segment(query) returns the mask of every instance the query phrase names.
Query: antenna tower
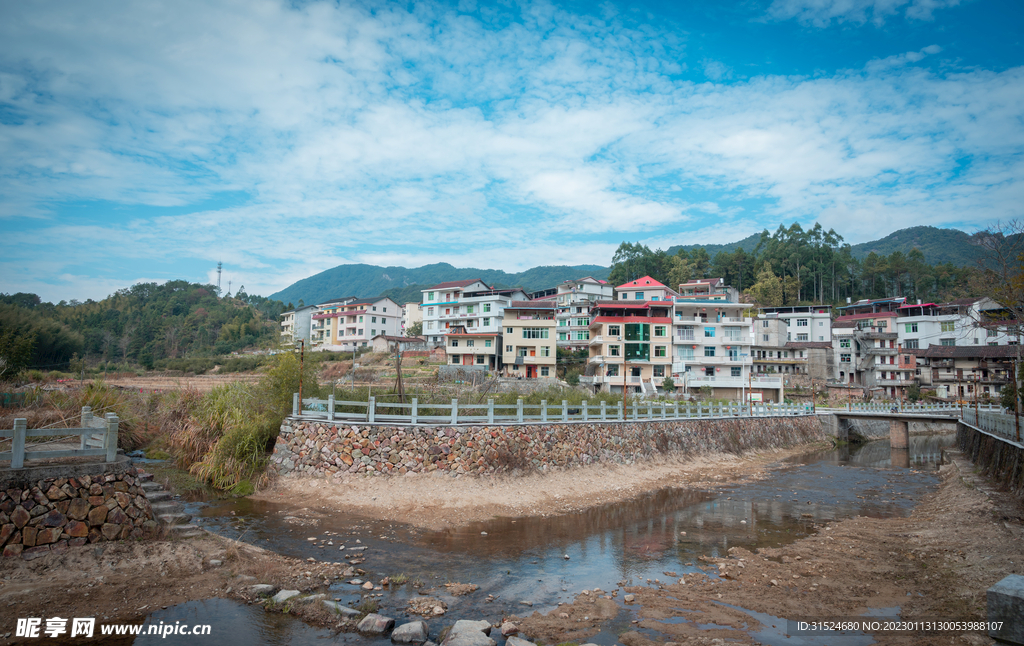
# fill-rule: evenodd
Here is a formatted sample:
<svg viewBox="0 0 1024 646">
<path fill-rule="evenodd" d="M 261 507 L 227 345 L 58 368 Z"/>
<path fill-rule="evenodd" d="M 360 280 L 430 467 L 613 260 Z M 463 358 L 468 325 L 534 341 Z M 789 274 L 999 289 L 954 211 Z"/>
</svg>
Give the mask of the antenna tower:
<svg viewBox="0 0 1024 646">
<path fill-rule="evenodd" d="M 218 295 L 221 291 L 221 282 L 222 266 L 222 262 L 219 261 L 217 266 L 218 280 L 217 285 L 218 291 Z"/>
</svg>

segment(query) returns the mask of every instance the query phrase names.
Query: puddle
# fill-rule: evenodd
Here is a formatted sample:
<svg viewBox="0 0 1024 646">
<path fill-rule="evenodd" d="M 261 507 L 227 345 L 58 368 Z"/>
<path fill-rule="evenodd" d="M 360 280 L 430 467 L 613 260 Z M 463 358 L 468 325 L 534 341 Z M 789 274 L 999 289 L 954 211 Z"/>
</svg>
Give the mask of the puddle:
<svg viewBox="0 0 1024 646">
<path fill-rule="evenodd" d="M 855 516 L 888 517 L 908 515 L 917 501 L 939 484 L 935 468 L 942 447 L 952 443 L 950 436 L 912 437 L 908 460 L 915 468 L 892 468 L 887 441 L 800 456 L 784 463 L 765 480 L 704 491 L 669 487 L 628 501 L 555 517 L 498 518 L 444 531 L 425 531 L 407 525 L 336 515 L 325 509 L 299 509 L 296 505 L 239 499 L 187 504 L 197 523 L 209 530 L 289 556 L 336 562 L 351 560 L 353 544 L 367 547 L 356 567 L 366 570 L 371 580 L 403 573 L 410 583 L 383 593 L 381 610 L 399 621 L 415 618 L 404 612 L 408 599 L 426 591 L 449 604 L 447 616 L 427 621 L 432 635 L 458 618 L 486 618 L 495 622 L 506 614 L 545 613 L 585 589 L 610 590 L 655 579 L 664 581 L 697 573 L 700 556 L 723 556 L 733 545 L 751 549 L 780 546 L 807 536 L 823 523 Z M 630 624 L 631 610 L 624 608 L 619 618 L 607 621 L 599 635 L 587 641 L 611 645 Z M 355 605 L 362 591 L 346 583 L 334 583 L 329 593 Z M 454 597 L 442 586 L 448 582 L 475 583 L 481 588 L 468 596 Z M 277 643 L 270 627 L 265 637 L 255 636 L 252 643 Z M 764 643 L 777 643 L 775 634 L 752 635 Z M 785 619 L 770 618 L 785 633 Z M 784 643 L 817 643 L 789 637 Z M 311 537 L 330 539 L 334 544 L 306 540 Z M 756 613 L 743 610 L 768 627 Z"/>
</svg>

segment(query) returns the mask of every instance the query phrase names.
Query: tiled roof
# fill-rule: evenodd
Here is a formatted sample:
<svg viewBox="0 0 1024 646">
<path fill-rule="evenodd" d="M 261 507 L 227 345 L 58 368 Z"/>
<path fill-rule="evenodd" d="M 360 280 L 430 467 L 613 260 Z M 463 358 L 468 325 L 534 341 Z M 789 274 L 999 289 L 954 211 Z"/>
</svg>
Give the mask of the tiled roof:
<svg viewBox="0 0 1024 646">
<path fill-rule="evenodd" d="M 952 346 L 930 345 L 924 355 L 929 358 L 1017 358 L 1018 346 L 984 346 L 980 345 L 974 346 Z M 1021 353 L 1024 355 L 1024 348 Z"/>
<path fill-rule="evenodd" d="M 668 287 L 649 276 L 646 276 L 619 286 L 615 289 L 632 288 L 645 288 L 649 287 L 656 288 L 666 288 Z"/>
<path fill-rule="evenodd" d="M 531 301 L 512 301 L 506 309 L 554 309 L 555 303 L 547 299 L 536 299 Z"/>
<path fill-rule="evenodd" d="M 430 288 L 431 290 L 435 289 L 456 288 L 465 287 L 474 283 L 480 282 L 486 285 L 486 283 L 480 279 L 469 279 L 471 280 L 454 281 L 444 282 Z"/>
</svg>

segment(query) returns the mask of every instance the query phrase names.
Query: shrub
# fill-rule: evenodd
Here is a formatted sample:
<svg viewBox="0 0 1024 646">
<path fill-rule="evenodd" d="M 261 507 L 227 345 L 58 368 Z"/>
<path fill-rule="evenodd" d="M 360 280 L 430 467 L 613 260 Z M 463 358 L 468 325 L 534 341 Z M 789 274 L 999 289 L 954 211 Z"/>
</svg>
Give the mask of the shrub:
<svg viewBox="0 0 1024 646">
<path fill-rule="evenodd" d="M 567 384 L 574 387 L 580 384 L 580 376 L 579 372 L 575 370 L 572 370 L 566 373 L 565 380 Z"/>
</svg>

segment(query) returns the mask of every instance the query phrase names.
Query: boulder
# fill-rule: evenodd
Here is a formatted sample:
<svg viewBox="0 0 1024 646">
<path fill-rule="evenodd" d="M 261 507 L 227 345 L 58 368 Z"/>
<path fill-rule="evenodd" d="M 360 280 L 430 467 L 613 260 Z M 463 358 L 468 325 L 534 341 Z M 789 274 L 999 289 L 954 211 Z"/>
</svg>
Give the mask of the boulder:
<svg viewBox="0 0 1024 646">
<path fill-rule="evenodd" d="M 27 510 L 24 507 L 18 506 L 11 512 L 10 517 L 11 522 L 15 525 L 17 529 L 22 529 L 27 524 L 31 517 Z"/>
<path fill-rule="evenodd" d="M 427 624 L 421 620 L 416 620 L 396 627 L 391 636 L 392 642 L 402 644 L 421 644 L 427 641 L 428 635 Z"/>
<path fill-rule="evenodd" d="M 251 586 L 249 588 L 252 593 L 258 596 L 269 596 L 275 592 L 275 586 L 267 584 L 257 584 Z"/>
<path fill-rule="evenodd" d="M 283 603 L 299 595 L 301 593 L 297 590 L 280 590 L 272 599 L 273 602 L 278 604 Z"/>
<path fill-rule="evenodd" d="M 121 525 L 110 523 L 104 523 L 101 528 L 101 532 L 104 538 L 108 540 L 116 540 L 121 532 Z"/>
<path fill-rule="evenodd" d="M 90 506 L 87 500 L 80 498 L 73 498 L 70 503 L 67 514 L 69 518 L 79 521 L 85 520 L 89 511 Z"/>
<path fill-rule="evenodd" d="M 90 526 L 99 526 L 106 522 L 108 511 L 106 507 L 101 504 L 93 508 L 88 514 L 88 522 Z"/>
<path fill-rule="evenodd" d="M 496 646 L 496 641 L 488 637 L 491 629 L 490 623 L 485 620 L 474 621 L 466 620 L 458 620 L 442 642 L 442 646 Z"/>
<path fill-rule="evenodd" d="M 513 636 L 518 634 L 518 627 L 514 623 L 506 621 L 507 622 L 502 623 L 500 630 L 502 635 L 506 637 Z"/>
<path fill-rule="evenodd" d="M 506 646 L 536 646 L 536 644 L 525 639 L 520 638 L 515 636 L 510 636 L 506 641 Z"/>
<path fill-rule="evenodd" d="M 358 610 L 345 606 L 337 602 L 325 599 L 322 602 L 325 607 L 349 619 L 357 617 L 361 614 Z"/>
<path fill-rule="evenodd" d="M 394 626 L 395 619 L 373 613 L 365 616 L 359 623 L 357 627 L 358 631 L 364 634 L 382 636 L 387 634 Z"/>
</svg>

